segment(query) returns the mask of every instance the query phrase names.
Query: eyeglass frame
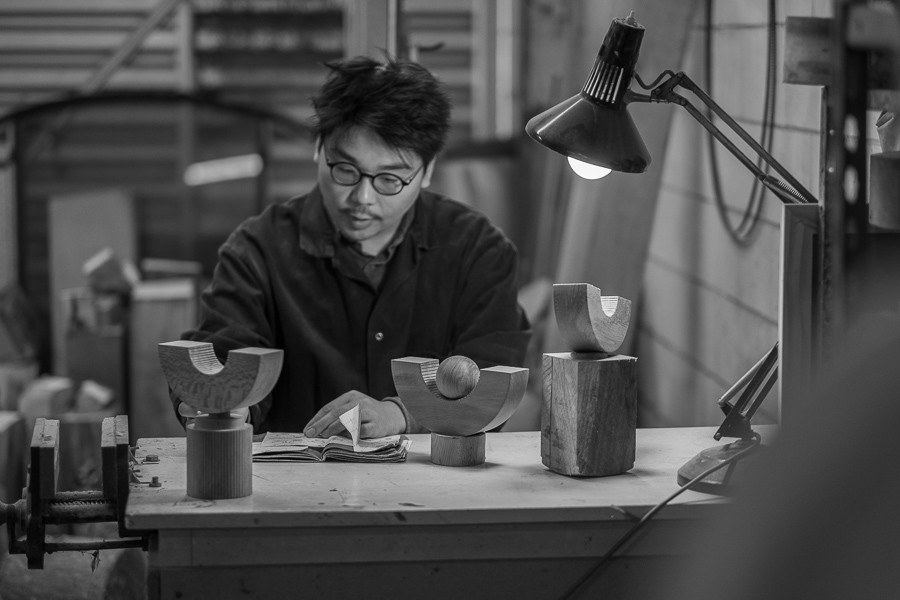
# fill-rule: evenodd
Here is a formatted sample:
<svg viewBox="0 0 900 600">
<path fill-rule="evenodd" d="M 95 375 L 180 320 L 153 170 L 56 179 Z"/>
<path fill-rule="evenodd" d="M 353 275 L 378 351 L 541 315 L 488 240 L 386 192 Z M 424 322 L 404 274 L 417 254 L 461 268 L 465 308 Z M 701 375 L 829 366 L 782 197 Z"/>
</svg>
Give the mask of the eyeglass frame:
<svg viewBox="0 0 900 600">
<path fill-rule="evenodd" d="M 385 196 L 392 196 L 397 195 L 402 192 L 405 188 L 412 183 L 419 173 L 425 167 L 424 163 L 410 176 L 408 180 L 405 180 L 395 173 L 385 172 L 370 174 L 363 171 L 353 163 L 346 161 L 329 162 L 326 158 L 325 163 L 329 168 L 329 173 L 333 182 L 341 186 L 352 187 L 358 185 L 365 176 L 371 179 L 373 187 L 378 194 Z M 334 174 L 334 168 L 341 165 L 346 165 L 353 168 L 359 175 L 356 181 L 352 183 L 343 183 L 337 180 Z M 383 192 L 376 187 L 376 177 L 387 176 L 397 179 L 401 184 L 401 188 L 394 192 Z"/>
</svg>

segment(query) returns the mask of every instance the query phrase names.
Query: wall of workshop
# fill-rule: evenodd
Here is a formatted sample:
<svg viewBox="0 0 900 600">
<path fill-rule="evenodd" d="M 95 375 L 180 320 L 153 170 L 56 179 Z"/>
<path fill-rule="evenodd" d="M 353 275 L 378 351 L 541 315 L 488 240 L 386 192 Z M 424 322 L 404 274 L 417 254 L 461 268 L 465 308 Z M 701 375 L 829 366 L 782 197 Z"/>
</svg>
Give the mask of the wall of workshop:
<svg viewBox="0 0 900 600">
<path fill-rule="evenodd" d="M 645 273 L 637 353 L 640 359 L 641 425 L 649 426 L 719 425 L 723 417 L 716 400 L 777 341 L 778 331 L 781 202 L 769 193 L 765 196 L 756 231 L 746 246 L 732 242 L 718 214 L 714 198 L 706 132 L 684 111 L 671 106 L 676 111 L 663 166 L 662 181 Z M 752 135 L 759 139 L 763 114 L 767 61 L 768 3 L 760 1 L 714 0 L 712 18 L 712 86 L 708 93 Z M 821 88 L 781 83 L 786 16 L 831 17 L 831 0 L 777 0 L 776 122 L 772 154 L 815 195 L 820 196 Z M 722 146 L 716 148 L 727 215 L 737 225 L 751 196 L 752 177 Z M 683 65 L 676 65 L 705 89 L 704 69 L 706 11 L 698 10 Z M 772 390 L 753 422 L 770 422 L 778 418 L 777 388 Z"/>
<path fill-rule="evenodd" d="M 47 208 L 51 198 L 115 189 L 135 197 L 139 257 L 199 261 L 210 276 L 218 247 L 237 224 L 263 207 L 309 189 L 314 181 L 311 136 L 296 128 L 272 124 L 202 103 L 154 101 L 107 102 L 26 114 L 0 133 L 0 286 L 14 281 L 24 288 L 39 315 L 50 313 Z M 311 115 L 308 99 L 327 73 L 321 62 L 341 57 L 347 45 L 349 15 L 359 8 L 357 1 L 327 0 L 260 3 L 255 11 L 245 10 L 250 4 L 225 0 L 196 0 L 166 12 L 132 53 L 96 84 L 91 83 L 161 6 L 174 6 L 154 0 L 85 0 L 81 2 L 16 0 L 0 4 L 0 116 L 81 92 L 143 93 L 160 96 L 187 91 L 226 102 L 272 109 L 304 124 Z M 475 131 L 483 130 L 481 119 L 488 100 L 476 93 L 474 82 L 489 61 L 482 41 L 487 8 L 469 0 L 412 0 L 404 4 L 412 43 L 427 48 L 440 45 L 440 51 L 421 52 L 420 60 L 435 71 L 447 85 L 455 110 L 450 146 L 467 149 Z M 261 177 L 188 188 L 181 179 L 186 166 L 196 161 L 255 152 L 265 150 L 267 169 Z M 464 189 L 479 175 L 467 153 L 460 150 L 446 162 L 456 170 L 442 172 L 441 189 Z M 478 160 L 507 164 L 514 159 L 510 148 L 478 145 Z M 512 231 L 517 220 L 496 201 L 480 203 L 477 208 L 503 216 Z M 14 186 L 7 156 L 13 132 L 20 152 Z"/>
</svg>

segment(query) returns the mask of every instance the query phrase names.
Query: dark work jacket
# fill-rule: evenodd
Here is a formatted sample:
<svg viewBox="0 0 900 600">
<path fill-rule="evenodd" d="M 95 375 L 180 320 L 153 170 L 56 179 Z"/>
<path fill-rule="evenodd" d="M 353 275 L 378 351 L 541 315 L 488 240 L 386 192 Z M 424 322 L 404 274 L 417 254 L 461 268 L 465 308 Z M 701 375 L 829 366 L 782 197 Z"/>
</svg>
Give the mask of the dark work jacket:
<svg viewBox="0 0 900 600">
<path fill-rule="evenodd" d="M 201 320 L 198 329 L 186 332 L 183 339 L 212 342 L 220 361 L 226 363 L 228 350 L 246 347 L 283 348 L 284 360 L 281 375 L 270 396 L 250 409 L 255 431 L 300 431 L 319 408 L 348 390 L 358 390 L 379 400 L 396 396 L 390 360 L 410 356 L 442 359 L 453 354 L 470 357 L 482 368 L 499 365 L 523 366 L 531 328 L 517 302 L 517 253 L 513 244 L 486 217 L 458 202 L 423 190 L 415 204 L 412 224 L 390 260 L 378 291 L 372 286 L 359 265 L 335 252 L 335 234 L 317 187 L 309 193 L 272 206 L 240 225 L 219 249 L 219 261 L 209 287 L 201 294 Z M 407 416 L 408 432 L 422 431 L 397 398 L 393 398 Z"/>
</svg>

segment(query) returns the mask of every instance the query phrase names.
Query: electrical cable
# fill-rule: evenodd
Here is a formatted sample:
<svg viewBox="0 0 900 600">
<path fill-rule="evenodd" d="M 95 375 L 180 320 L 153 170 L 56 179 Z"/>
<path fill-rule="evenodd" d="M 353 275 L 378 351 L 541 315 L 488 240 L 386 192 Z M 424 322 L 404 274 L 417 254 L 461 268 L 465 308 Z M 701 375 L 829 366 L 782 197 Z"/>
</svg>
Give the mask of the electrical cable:
<svg viewBox="0 0 900 600">
<path fill-rule="evenodd" d="M 638 522 L 634 525 L 604 554 L 596 565 L 589 571 L 571 588 L 562 596 L 560 600 L 568 600 L 575 597 L 595 576 L 599 571 L 612 557 L 624 545 L 648 523 L 659 511 L 684 492 L 689 490 L 711 474 L 738 461 L 753 451 L 760 445 L 761 440 L 760 435 L 754 432 L 750 438 L 751 444 L 744 449 L 702 472 L 645 513 Z"/>
<path fill-rule="evenodd" d="M 750 244 L 759 221 L 766 189 L 758 179 L 754 179 L 749 198 L 738 226 L 732 224 L 721 188 L 721 179 L 716 153 L 715 139 L 710 134 L 708 138 L 709 150 L 709 159 L 712 181 L 714 200 L 720 219 L 732 240 L 739 245 L 745 246 Z M 776 0 L 768 0 L 768 36 L 767 69 L 764 99 L 764 106 L 760 144 L 770 154 L 773 142 L 775 105 L 777 45 L 776 38 Z M 712 10 L 713 0 L 706 1 L 705 52 L 705 88 L 711 92 L 713 84 L 712 45 Z M 757 158 L 757 165 L 768 173 L 768 167 L 761 158 Z M 706 114 L 711 120 L 715 117 L 709 109 Z"/>
</svg>

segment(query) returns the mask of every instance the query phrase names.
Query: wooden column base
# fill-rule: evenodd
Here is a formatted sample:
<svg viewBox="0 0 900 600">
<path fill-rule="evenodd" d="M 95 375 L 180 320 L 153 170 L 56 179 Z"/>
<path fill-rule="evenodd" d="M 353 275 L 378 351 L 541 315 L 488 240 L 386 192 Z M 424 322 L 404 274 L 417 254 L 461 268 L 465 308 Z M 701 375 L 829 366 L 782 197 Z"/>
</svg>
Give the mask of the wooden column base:
<svg viewBox="0 0 900 600">
<path fill-rule="evenodd" d="M 187 495 L 199 499 L 223 499 L 244 497 L 252 494 L 252 426 L 244 422 L 243 417 L 235 418 L 225 413 L 207 415 L 196 418 L 186 428 L 187 478 Z"/>
<path fill-rule="evenodd" d="M 604 476 L 624 473 L 633 467 L 635 456 L 637 409 L 636 358 L 620 355 L 568 353 L 543 354 L 543 400 L 541 426 L 541 452 L 543 464 L 553 471 L 561 474 L 575 476 Z"/>
<path fill-rule="evenodd" d="M 475 466 L 485 463 L 485 434 L 481 432 L 476 434 L 465 436 L 444 435 L 431 432 L 431 462 L 438 465 L 459 467 L 464 466 Z"/>
</svg>

